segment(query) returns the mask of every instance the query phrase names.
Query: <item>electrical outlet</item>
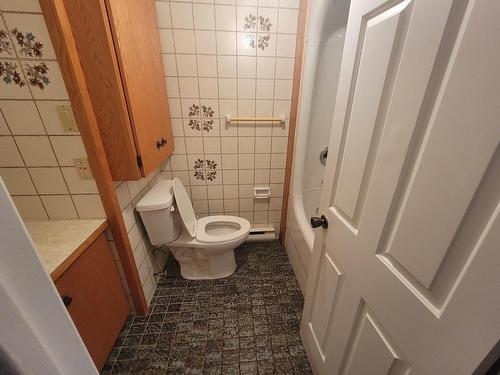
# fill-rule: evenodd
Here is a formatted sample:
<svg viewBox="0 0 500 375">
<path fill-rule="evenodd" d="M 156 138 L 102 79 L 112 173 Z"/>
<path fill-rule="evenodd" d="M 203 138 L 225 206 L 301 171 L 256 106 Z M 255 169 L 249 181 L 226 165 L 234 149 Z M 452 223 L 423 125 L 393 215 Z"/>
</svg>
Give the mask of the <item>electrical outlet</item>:
<svg viewBox="0 0 500 375">
<path fill-rule="evenodd" d="M 93 179 L 93 177 L 90 168 L 89 169 L 88 159 L 84 158 L 86 159 L 74 159 L 74 163 L 78 173 L 81 179 L 88 180 Z"/>
</svg>

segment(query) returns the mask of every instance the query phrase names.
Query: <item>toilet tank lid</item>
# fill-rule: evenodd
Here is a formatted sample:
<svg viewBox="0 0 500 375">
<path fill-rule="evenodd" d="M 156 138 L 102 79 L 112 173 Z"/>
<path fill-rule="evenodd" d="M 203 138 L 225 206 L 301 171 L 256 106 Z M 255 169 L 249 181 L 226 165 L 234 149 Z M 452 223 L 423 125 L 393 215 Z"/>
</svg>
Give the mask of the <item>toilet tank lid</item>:
<svg viewBox="0 0 500 375">
<path fill-rule="evenodd" d="M 138 202 L 136 206 L 136 210 L 140 212 L 158 210 L 167 208 L 172 206 L 174 200 L 173 191 L 173 180 L 159 180 L 153 187 L 150 191 L 146 193 L 142 199 Z"/>
</svg>

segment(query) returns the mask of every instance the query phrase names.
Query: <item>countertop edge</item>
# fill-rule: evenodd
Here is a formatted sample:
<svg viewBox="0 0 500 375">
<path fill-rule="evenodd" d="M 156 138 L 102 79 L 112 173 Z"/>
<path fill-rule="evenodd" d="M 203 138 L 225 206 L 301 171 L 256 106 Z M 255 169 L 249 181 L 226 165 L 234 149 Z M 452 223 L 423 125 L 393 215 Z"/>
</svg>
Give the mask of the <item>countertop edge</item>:
<svg viewBox="0 0 500 375">
<path fill-rule="evenodd" d="M 54 282 L 61 277 L 61 276 L 78 258 L 106 229 L 108 226 L 108 221 L 104 219 L 104 222 L 80 245 L 59 265 L 50 273 L 50 277 Z"/>
</svg>

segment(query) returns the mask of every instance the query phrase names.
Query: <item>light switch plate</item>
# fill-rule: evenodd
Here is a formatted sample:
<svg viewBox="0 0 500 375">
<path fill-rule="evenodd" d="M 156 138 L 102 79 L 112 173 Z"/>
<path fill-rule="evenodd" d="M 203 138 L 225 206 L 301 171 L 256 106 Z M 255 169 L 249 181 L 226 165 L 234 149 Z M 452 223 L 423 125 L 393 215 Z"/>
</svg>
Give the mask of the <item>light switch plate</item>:
<svg viewBox="0 0 500 375">
<path fill-rule="evenodd" d="M 58 105 L 56 106 L 58 114 L 58 115 L 62 125 L 64 131 L 69 132 L 74 132 L 78 131 L 78 129 L 74 115 L 72 109 L 70 105 Z"/>
<path fill-rule="evenodd" d="M 74 159 L 74 164 L 77 170 L 77 172 L 81 179 L 88 180 L 94 179 L 93 178 L 90 168 L 89 169 L 88 159 L 84 158 L 85 159 Z"/>
</svg>

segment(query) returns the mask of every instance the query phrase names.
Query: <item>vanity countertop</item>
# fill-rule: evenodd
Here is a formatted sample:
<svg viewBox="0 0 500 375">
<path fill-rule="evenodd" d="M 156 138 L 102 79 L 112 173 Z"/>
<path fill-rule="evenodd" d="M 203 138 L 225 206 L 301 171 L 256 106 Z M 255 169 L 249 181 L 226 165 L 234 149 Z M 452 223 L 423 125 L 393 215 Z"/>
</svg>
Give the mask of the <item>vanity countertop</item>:
<svg viewBox="0 0 500 375">
<path fill-rule="evenodd" d="M 55 281 L 73 262 L 107 227 L 107 221 L 104 219 L 77 219 L 73 220 L 29 220 L 25 221 L 25 225 L 31 237 L 37 251 L 47 271 Z"/>
</svg>

